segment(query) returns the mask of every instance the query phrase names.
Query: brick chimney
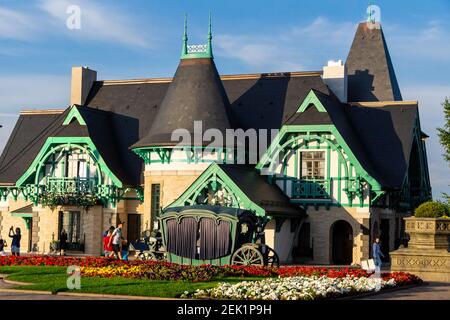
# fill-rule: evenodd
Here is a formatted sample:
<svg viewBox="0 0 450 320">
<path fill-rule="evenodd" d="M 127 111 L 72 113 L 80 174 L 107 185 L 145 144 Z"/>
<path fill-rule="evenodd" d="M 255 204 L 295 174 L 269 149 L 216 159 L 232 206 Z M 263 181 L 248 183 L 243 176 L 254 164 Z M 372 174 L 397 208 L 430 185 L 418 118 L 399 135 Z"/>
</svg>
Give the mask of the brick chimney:
<svg viewBox="0 0 450 320">
<path fill-rule="evenodd" d="M 348 80 L 347 73 L 347 68 L 345 64 L 344 64 L 342 60 L 336 61 L 328 61 L 328 65 L 323 67 L 323 75 L 322 77 L 324 81 L 328 86 L 333 93 L 337 96 L 342 103 L 347 103 L 347 89 L 348 85 L 347 84 Z"/>
<path fill-rule="evenodd" d="M 75 104 L 80 105 L 84 105 L 86 99 L 93 84 L 97 79 L 97 72 L 86 67 L 72 67 L 71 86 L 71 95 L 70 104 L 71 106 Z"/>
</svg>

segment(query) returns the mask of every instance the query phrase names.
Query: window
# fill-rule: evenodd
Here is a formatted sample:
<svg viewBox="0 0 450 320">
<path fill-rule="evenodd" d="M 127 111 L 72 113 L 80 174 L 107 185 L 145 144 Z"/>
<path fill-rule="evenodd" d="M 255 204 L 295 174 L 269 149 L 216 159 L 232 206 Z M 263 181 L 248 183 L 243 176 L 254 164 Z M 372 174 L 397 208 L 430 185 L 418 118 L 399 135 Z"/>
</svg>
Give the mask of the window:
<svg viewBox="0 0 450 320">
<path fill-rule="evenodd" d="M 301 167 L 302 179 L 308 179 L 321 180 L 325 179 L 325 151 L 308 151 L 306 152 L 302 152 L 301 155 L 302 159 L 301 163 Z"/>
<path fill-rule="evenodd" d="M 83 154 L 74 153 L 67 156 L 66 177 L 70 177 L 87 178 L 88 171 L 87 166 L 87 162 L 84 154 Z"/>
<path fill-rule="evenodd" d="M 151 213 L 152 219 L 156 220 L 156 217 L 158 217 L 160 213 L 160 184 L 152 184 L 151 187 Z"/>
<path fill-rule="evenodd" d="M 75 211 L 65 212 L 59 211 L 59 226 L 58 239 L 63 229 L 65 230 L 68 236 L 67 243 L 80 243 L 81 239 L 80 237 L 81 233 L 80 226 L 81 226 L 80 219 L 81 215 L 79 211 Z"/>
</svg>

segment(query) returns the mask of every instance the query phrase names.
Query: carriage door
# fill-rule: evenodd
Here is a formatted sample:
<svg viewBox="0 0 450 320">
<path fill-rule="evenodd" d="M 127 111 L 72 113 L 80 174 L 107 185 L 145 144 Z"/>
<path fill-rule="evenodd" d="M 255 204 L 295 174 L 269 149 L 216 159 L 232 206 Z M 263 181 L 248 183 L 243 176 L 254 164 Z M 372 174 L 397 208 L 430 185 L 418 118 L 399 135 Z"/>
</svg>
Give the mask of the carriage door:
<svg viewBox="0 0 450 320">
<path fill-rule="evenodd" d="M 332 261 L 333 264 L 342 265 L 351 265 L 353 258 L 353 230 L 351 226 L 348 222 L 343 220 L 339 220 L 332 225 L 331 229 L 331 233 Z"/>
<path fill-rule="evenodd" d="M 127 238 L 128 242 L 132 243 L 136 242 L 140 239 L 141 231 L 140 233 L 141 227 L 141 215 L 139 214 L 128 214 L 127 229 Z"/>
</svg>

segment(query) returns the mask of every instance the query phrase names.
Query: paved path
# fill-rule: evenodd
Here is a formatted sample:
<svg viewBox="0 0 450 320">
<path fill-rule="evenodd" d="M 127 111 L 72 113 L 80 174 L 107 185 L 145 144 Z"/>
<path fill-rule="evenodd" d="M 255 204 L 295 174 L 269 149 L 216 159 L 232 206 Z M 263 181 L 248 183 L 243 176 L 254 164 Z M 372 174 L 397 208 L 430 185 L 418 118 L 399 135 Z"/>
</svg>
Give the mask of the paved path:
<svg viewBox="0 0 450 320">
<path fill-rule="evenodd" d="M 27 293 L 9 292 L 4 292 L 0 291 L 0 300 L 116 300 L 118 299 L 106 298 L 96 297 L 74 296 L 66 296 L 46 294 Z M 122 298 L 119 300 L 123 300 Z"/>
<path fill-rule="evenodd" d="M 375 295 L 362 298 L 360 299 L 365 300 L 450 300 L 450 283 L 442 283 L 432 282 L 426 285 L 414 287 L 410 289 L 399 290 Z"/>
</svg>

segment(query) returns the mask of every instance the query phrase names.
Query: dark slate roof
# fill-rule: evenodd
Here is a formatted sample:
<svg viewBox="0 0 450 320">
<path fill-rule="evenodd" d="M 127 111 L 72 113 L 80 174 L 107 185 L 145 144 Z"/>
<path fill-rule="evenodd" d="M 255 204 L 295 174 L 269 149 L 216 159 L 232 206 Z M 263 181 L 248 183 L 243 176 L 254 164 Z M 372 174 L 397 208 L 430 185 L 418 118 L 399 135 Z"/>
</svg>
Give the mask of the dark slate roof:
<svg viewBox="0 0 450 320">
<path fill-rule="evenodd" d="M 211 128 L 217 129 L 225 135 L 226 129 L 231 128 L 228 114 L 230 111 L 230 104 L 213 59 L 205 58 L 196 58 L 192 59 L 181 59 L 173 79 L 162 101 L 149 132 L 132 147 L 174 145 L 178 143 L 171 140 L 171 136 L 174 131 L 178 129 L 187 129 L 191 134 L 190 140 L 195 140 L 193 135 L 194 131 L 194 121 L 201 121 L 203 130 Z M 185 141 L 189 145 L 193 145 L 196 141 Z M 209 144 L 209 142 L 202 142 L 202 144 Z"/>
<path fill-rule="evenodd" d="M 62 123 L 63 115 L 60 113 L 39 113 L 35 114 L 29 113 L 25 114 L 21 114 L 11 134 L 0 159 L 0 185 L 13 184 L 22 176 L 31 164 L 51 132 L 53 132 L 55 122 L 59 121 Z"/>
<path fill-rule="evenodd" d="M 371 168 L 368 172 L 386 188 L 401 188 L 404 179 L 407 172 L 413 137 L 413 132 L 418 111 L 417 103 L 398 103 L 392 102 L 373 106 L 355 105 L 347 106 L 347 115 L 357 136 L 361 138 L 366 159 L 370 159 Z"/>
<path fill-rule="evenodd" d="M 354 102 L 369 101 L 401 101 L 402 98 L 392 62 L 382 29 L 380 24 L 376 23 L 368 23 L 364 22 L 359 24 L 358 28 L 351 47 L 346 63 L 348 70 L 348 101 Z"/>
<path fill-rule="evenodd" d="M 227 175 L 249 198 L 253 202 L 265 209 L 268 215 L 291 215 L 298 216 L 305 213 L 304 209 L 290 203 L 289 199 L 278 186 L 274 184 L 270 184 L 265 176 L 261 176 L 253 167 L 244 165 L 219 164 L 220 167 Z"/>
<path fill-rule="evenodd" d="M 120 153 L 118 149 L 115 145 L 115 134 L 111 127 L 111 113 L 84 107 L 76 107 L 79 111 L 86 123 L 86 126 L 80 125 L 77 121 L 73 121 L 67 125 L 62 125 L 64 120 L 70 111 L 69 107 L 63 112 L 31 113 L 20 115 L 20 116 L 0 159 L 0 184 L 14 184 L 26 171 L 40 151 L 48 137 L 90 137 L 107 165 L 118 178 L 126 185 L 136 184 L 136 180 L 132 180 L 133 175 L 129 176 L 125 171 L 121 159 Z"/>
</svg>

